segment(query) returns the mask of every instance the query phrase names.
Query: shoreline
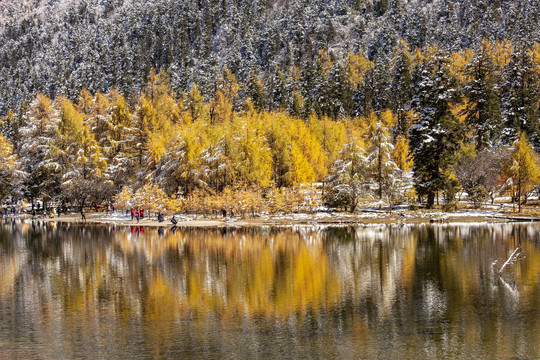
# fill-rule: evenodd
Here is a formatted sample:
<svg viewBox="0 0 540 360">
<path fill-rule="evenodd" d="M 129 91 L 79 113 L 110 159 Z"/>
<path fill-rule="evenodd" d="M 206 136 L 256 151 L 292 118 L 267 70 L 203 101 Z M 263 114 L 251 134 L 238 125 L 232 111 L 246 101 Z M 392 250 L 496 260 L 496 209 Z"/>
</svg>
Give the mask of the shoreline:
<svg viewBox="0 0 540 360">
<path fill-rule="evenodd" d="M 463 211 L 455 213 L 427 212 L 414 213 L 408 212 L 367 211 L 352 214 L 346 213 L 321 213 L 277 215 L 264 215 L 251 218 L 231 218 L 192 216 L 178 216 L 177 228 L 209 228 L 232 227 L 269 227 L 292 226 L 359 226 L 371 224 L 395 224 L 452 223 L 516 222 L 531 222 L 540 221 L 538 217 L 523 215 L 507 214 L 496 212 Z M 82 221 L 79 214 L 69 214 L 51 218 L 41 216 L 34 220 L 41 222 L 126 226 L 161 227 L 173 227 L 169 217 L 160 224 L 154 216 L 137 221 L 119 213 L 108 215 L 104 213 L 86 213 L 86 222 Z M 7 219 L 32 220 L 32 215 L 24 215 L 8 216 Z"/>
</svg>

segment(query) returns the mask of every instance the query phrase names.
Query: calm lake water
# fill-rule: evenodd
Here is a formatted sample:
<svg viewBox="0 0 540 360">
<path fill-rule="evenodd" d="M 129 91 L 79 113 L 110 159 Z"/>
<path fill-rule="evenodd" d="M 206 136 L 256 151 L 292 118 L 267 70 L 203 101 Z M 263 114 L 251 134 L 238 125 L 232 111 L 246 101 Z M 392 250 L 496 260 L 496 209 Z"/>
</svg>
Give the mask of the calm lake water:
<svg viewBox="0 0 540 360">
<path fill-rule="evenodd" d="M 174 232 L 170 229 L 19 223 L 0 224 L 0 358 L 21 359 L 109 358 L 312 359 L 407 359 L 430 358 L 520 359 L 540 357 L 540 225 L 524 224 L 384 226 L 329 228 L 180 229 Z M 522 247 L 520 258 L 498 275 L 499 269 L 518 245 Z"/>
</svg>

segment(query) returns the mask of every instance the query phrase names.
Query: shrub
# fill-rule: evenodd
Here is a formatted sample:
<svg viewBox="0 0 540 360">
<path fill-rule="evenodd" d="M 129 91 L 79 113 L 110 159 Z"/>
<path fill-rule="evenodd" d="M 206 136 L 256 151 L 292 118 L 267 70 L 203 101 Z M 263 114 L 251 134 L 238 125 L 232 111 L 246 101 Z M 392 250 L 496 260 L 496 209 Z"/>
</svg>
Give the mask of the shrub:
<svg viewBox="0 0 540 360">
<path fill-rule="evenodd" d="M 489 194 L 485 187 L 481 186 L 477 186 L 472 188 L 471 188 L 468 193 L 468 199 L 472 204 L 474 208 L 479 208 L 483 202 L 488 200 L 489 196 Z"/>
</svg>

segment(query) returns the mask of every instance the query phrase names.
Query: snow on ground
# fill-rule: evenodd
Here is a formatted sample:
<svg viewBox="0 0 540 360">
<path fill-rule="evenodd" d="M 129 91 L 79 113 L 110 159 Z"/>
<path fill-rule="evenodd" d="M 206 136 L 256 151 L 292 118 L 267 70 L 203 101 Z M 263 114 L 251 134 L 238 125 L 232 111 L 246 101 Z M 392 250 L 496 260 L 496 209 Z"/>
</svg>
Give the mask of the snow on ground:
<svg viewBox="0 0 540 360">
<path fill-rule="evenodd" d="M 448 213 L 440 211 L 426 212 L 422 211 L 418 212 L 402 212 L 408 210 L 406 206 L 391 210 L 386 209 L 370 208 L 359 209 L 353 213 L 345 212 L 335 213 L 337 212 L 319 211 L 311 213 L 273 214 L 260 214 L 260 218 L 270 220 L 283 220 L 298 221 L 305 220 L 309 221 L 332 220 L 363 219 L 370 219 L 379 218 L 383 216 L 398 216 L 406 218 L 414 217 L 425 218 L 443 218 L 470 217 L 487 217 L 499 215 L 498 211 L 492 211 L 501 207 L 497 206 L 490 207 L 494 210 L 482 210 L 461 211 L 452 213 Z M 117 212 L 111 214 L 101 213 L 96 216 L 92 216 L 93 219 L 104 221 L 131 221 L 131 215 Z M 206 219 L 201 215 L 191 215 L 176 215 L 177 221 L 182 222 Z M 227 222 L 235 222 L 240 219 L 238 217 L 224 219 Z M 148 216 L 144 219 L 156 220 L 156 216 Z M 164 221 L 169 222 L 171 217 L 167 216 Z"/>
<path fill-rule="evenodd" d="M 99 216 L 93 217 L 94 219 L 103 220 L 118 221 L 131 220 L 131 215 L 126 215 L 122 213 L 117 212 L 111 213 L 113 214 L 100 213 Z"/>
<path fill-rule="evenodd" d="M 465 211 L 451 212 L 453 213 L 439 211 L 427 212 L 419 212 L 417 215 L 420 217 L 440 217 L 444 218 L 455 217 L 488 217 L 492 216 L 499 215 L 499 213 L 494 211 L 480 210 L 473 210 L 469 211 Z"/>
<path fill-rule="evenodd" d="M 355 218 L 353 219 L 362 218 L 375 218 L 380 216 L 380 213 L 370 212 L 339 213 L 325 212 L 317 212 L 313 213 L 298 213 L 286 214 L 266 215 L 262 217 L 274 220 L 317 220 L 334 219 L 339 216 L 340 219 Z"/>
</svg>

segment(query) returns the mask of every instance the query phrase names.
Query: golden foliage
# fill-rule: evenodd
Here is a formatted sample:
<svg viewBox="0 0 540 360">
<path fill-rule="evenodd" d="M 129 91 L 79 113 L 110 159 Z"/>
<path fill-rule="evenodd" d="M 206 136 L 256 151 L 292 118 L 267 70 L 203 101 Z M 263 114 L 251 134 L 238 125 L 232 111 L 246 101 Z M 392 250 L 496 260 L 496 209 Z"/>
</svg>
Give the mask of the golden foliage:
<svg viewBox="0 0 540 360">
<path fill-rule="evenodd" d="M 404 136 L 400 136 L 396 139 L 396 143 L 394 149 L 392 153 L 392 159 L 401 170 L 407 171 L 412 165 L 412 160 L 409 156 L 409 150 L 408 141 Z"/>
<path fill-rule="evenodd" d="M 489 51 L 495 62 L 499 68 L 503 68 L 506 64 L 507 65 L 510 60 L 512 54 L 514 50 L 513 46 L 511 42 L 507 40 L 502 40 L 504 41 L 499 41 L 492 43 L 486 41 L 486 45 L 490 51 Z"/>
<path fill-rule="evenodd" d="M 6 138 L 0 133 L 0 171 L 5 172 L 9 174 L 13 173 L 18 167 L 17 158 L 16 154 L 14 154 L 13 147 L 10 141 Z"/>
<path fill-rule="evenodd" d="M 210 124 L 219 124 L 227 121 L 232 118 L 232 105 L 226 97 L 221 90 L 218 89 L 210 106 Z"/>
<path fill-rule="evenodd" d="M 334 64 L 334 63 L 331 59 L 330 55 L 323 49 L 321 49 L 316 60 L 318 69 L 321 71 L 321 75 L 326 78 L 329 74 Z"/>
<path fill-rule="evenodd" d="M 253 72 L 246 84 L 239 83 L 234 73 L 226 67 L 217 75 L 215 90 L 206 88 L 202 93 L 194 82 L 189 93 L 175 94 L 168 77 L 164 71 L 151 70 L 141 95 L 133 94 L 127 102 L 115 87 L 106 94 L 98 93 L 94 96 L 86 89 L 81 90 L 75 106 L 66 97 L 58 96 L 53 102 L 42 94 L 37 95 L 25 116 L 38 130 L 31 136 L 42 136 L 46 128 L 57 130 L 50 155 L 60 157 L 69 146 L 77 145 L 76 160 L 71 162 L 90 167 L 98 176 L 109 162 L 109 168 L 122 167 L 127 170 L 114 177 L 114 182 L 126 174 L 125 182 L 129 184 L 148 179 L 159 180 L 159 184 L 169 195 L 177 191 L 179 186 L 184 187 L 177 193 L 189 197 L 190 192 L 197 189 L 213 196 L 227 188 L 250 188 L 254 185 L 261 193 L 272 187 L 295 187 L 300 184 L 324 180 L 345 143 L 352 139 L 360 148 L 368 148 L 370 140 L 365 136 L 378 120 L 389 130 L 395 146 L 392 157 L 401 169 L 406 170 L 410 165 L 406 135 L 411 122 L 412 112 L 403 108 L 394 109 L 399 115 L 388 109 L 370 111 L 353 118 L 343 117 L 337 121 L 316 114 L 317 106 L 301 86 L 302 70 L 293 66 L 281 73 L 286 92 L 282 109 L 271 112 L 266 111 L 269 95 L 260 78 Z M 330 53 L 322 50 L 315 56 L 316 75 L 327 80 L 332 69 L 342 65 L 348 80 L 348 91 L 356 89 L 365 82 L 365 74 L 375 65 L 361 53 L 349 53 L 342 62 L 337 62 Z M 409 74 L 414 74 L 415 67 L 438 52 L 437 45 L 411 51 L 408 44 L 401 39 L 398 46 L 402 49 L 392 61 L 410 60 Z M 498 72 L 507 64 L 513 51 L 512 43 L 505 41 L 495 42 L 483 41 L 479 51 L 486 52 L 496 63 Z M 462 83 L 466 81 L 466 68 L 475 55 L 470 49 L 450 54 L 451 73 Z M 530 50 L 536 71 L 540 72 L 540 44 L 536 43 Z M 466 100 L 450 110 L 463 121 L 467 105 Z M 158 173 L 167 163 L 171 179 L 162 183 Z M 241 96 L 248 100 L 240 104 Z"/>
<path fill-rule="evenodd" d="M 346 128 L 343 122 L 339 121 L 334 121 L 326 117 L 318 120 L 313 114 L 308 121 L 308 127 L 324 153 L 325 157 L 325 173 L 327 173 L 330 166 L 337 158 L 338 154 L 346 140 Z"/>
<path fill-rule="evenodd" d="M 514 149 L 512 153 L 511 158 L 507 166 L 508 173 L 512 178 L 513 185 L 517 193 L 518 199 L 527 195 L 529 191 L 540 182 L 540 165 L 538 159 L 538 154 L 533 149 L 524 132 L 520 132 L 514 144 Z M 519 211 L 521 211 L 521 200 L 519 200 Z"/>
<path fill-rule="evenodd" d="M 113 202 L 116 208 L 120 210 L 125 210 L 129 209 L 133 207 L 133 191 L 128 186 L 124 186 L 120 192 L 114 196 Z"/>
<path fill-rule="evenodd" d="M 85 88 L 83 88 L 79 96 L 77 103 L 77 109 L 82 113 L 88 115 L 92 115 L 94 112 L 94 101 L 92 94 Z"/>
<path fill-rule="evenodd" d="M 451 55 L 451 60 L 450 73 L 462 82 L 468 81 L 469 80 L 466 76 L 464 71 L 466 66 L 472 59 L 474 55 L 473 51 L 469 49 L 465 49 L 464 51 L 460 52 L 453 52 Z"/>
<path fill-rule="evenodd" d="M 345 70 L 347 74 L 348 79 L 353 89 L 357 89 L 363 81 L 365 73 L 372 68 L 373 68 L 374 64 L 373 62 L 364 57 L 363 53 L 355 54 L 350 51 L 345 61 Z"/>
<path fill-rule="evenodd" d="M 133 205 L 138 207 L 142 207 L 149 212 L 166 212 L 169 201 L 169 197 L 165 193 L 157 184 L 145 184 L 142 188 L 138 189 L 133 196 Z"/>
</svg>

